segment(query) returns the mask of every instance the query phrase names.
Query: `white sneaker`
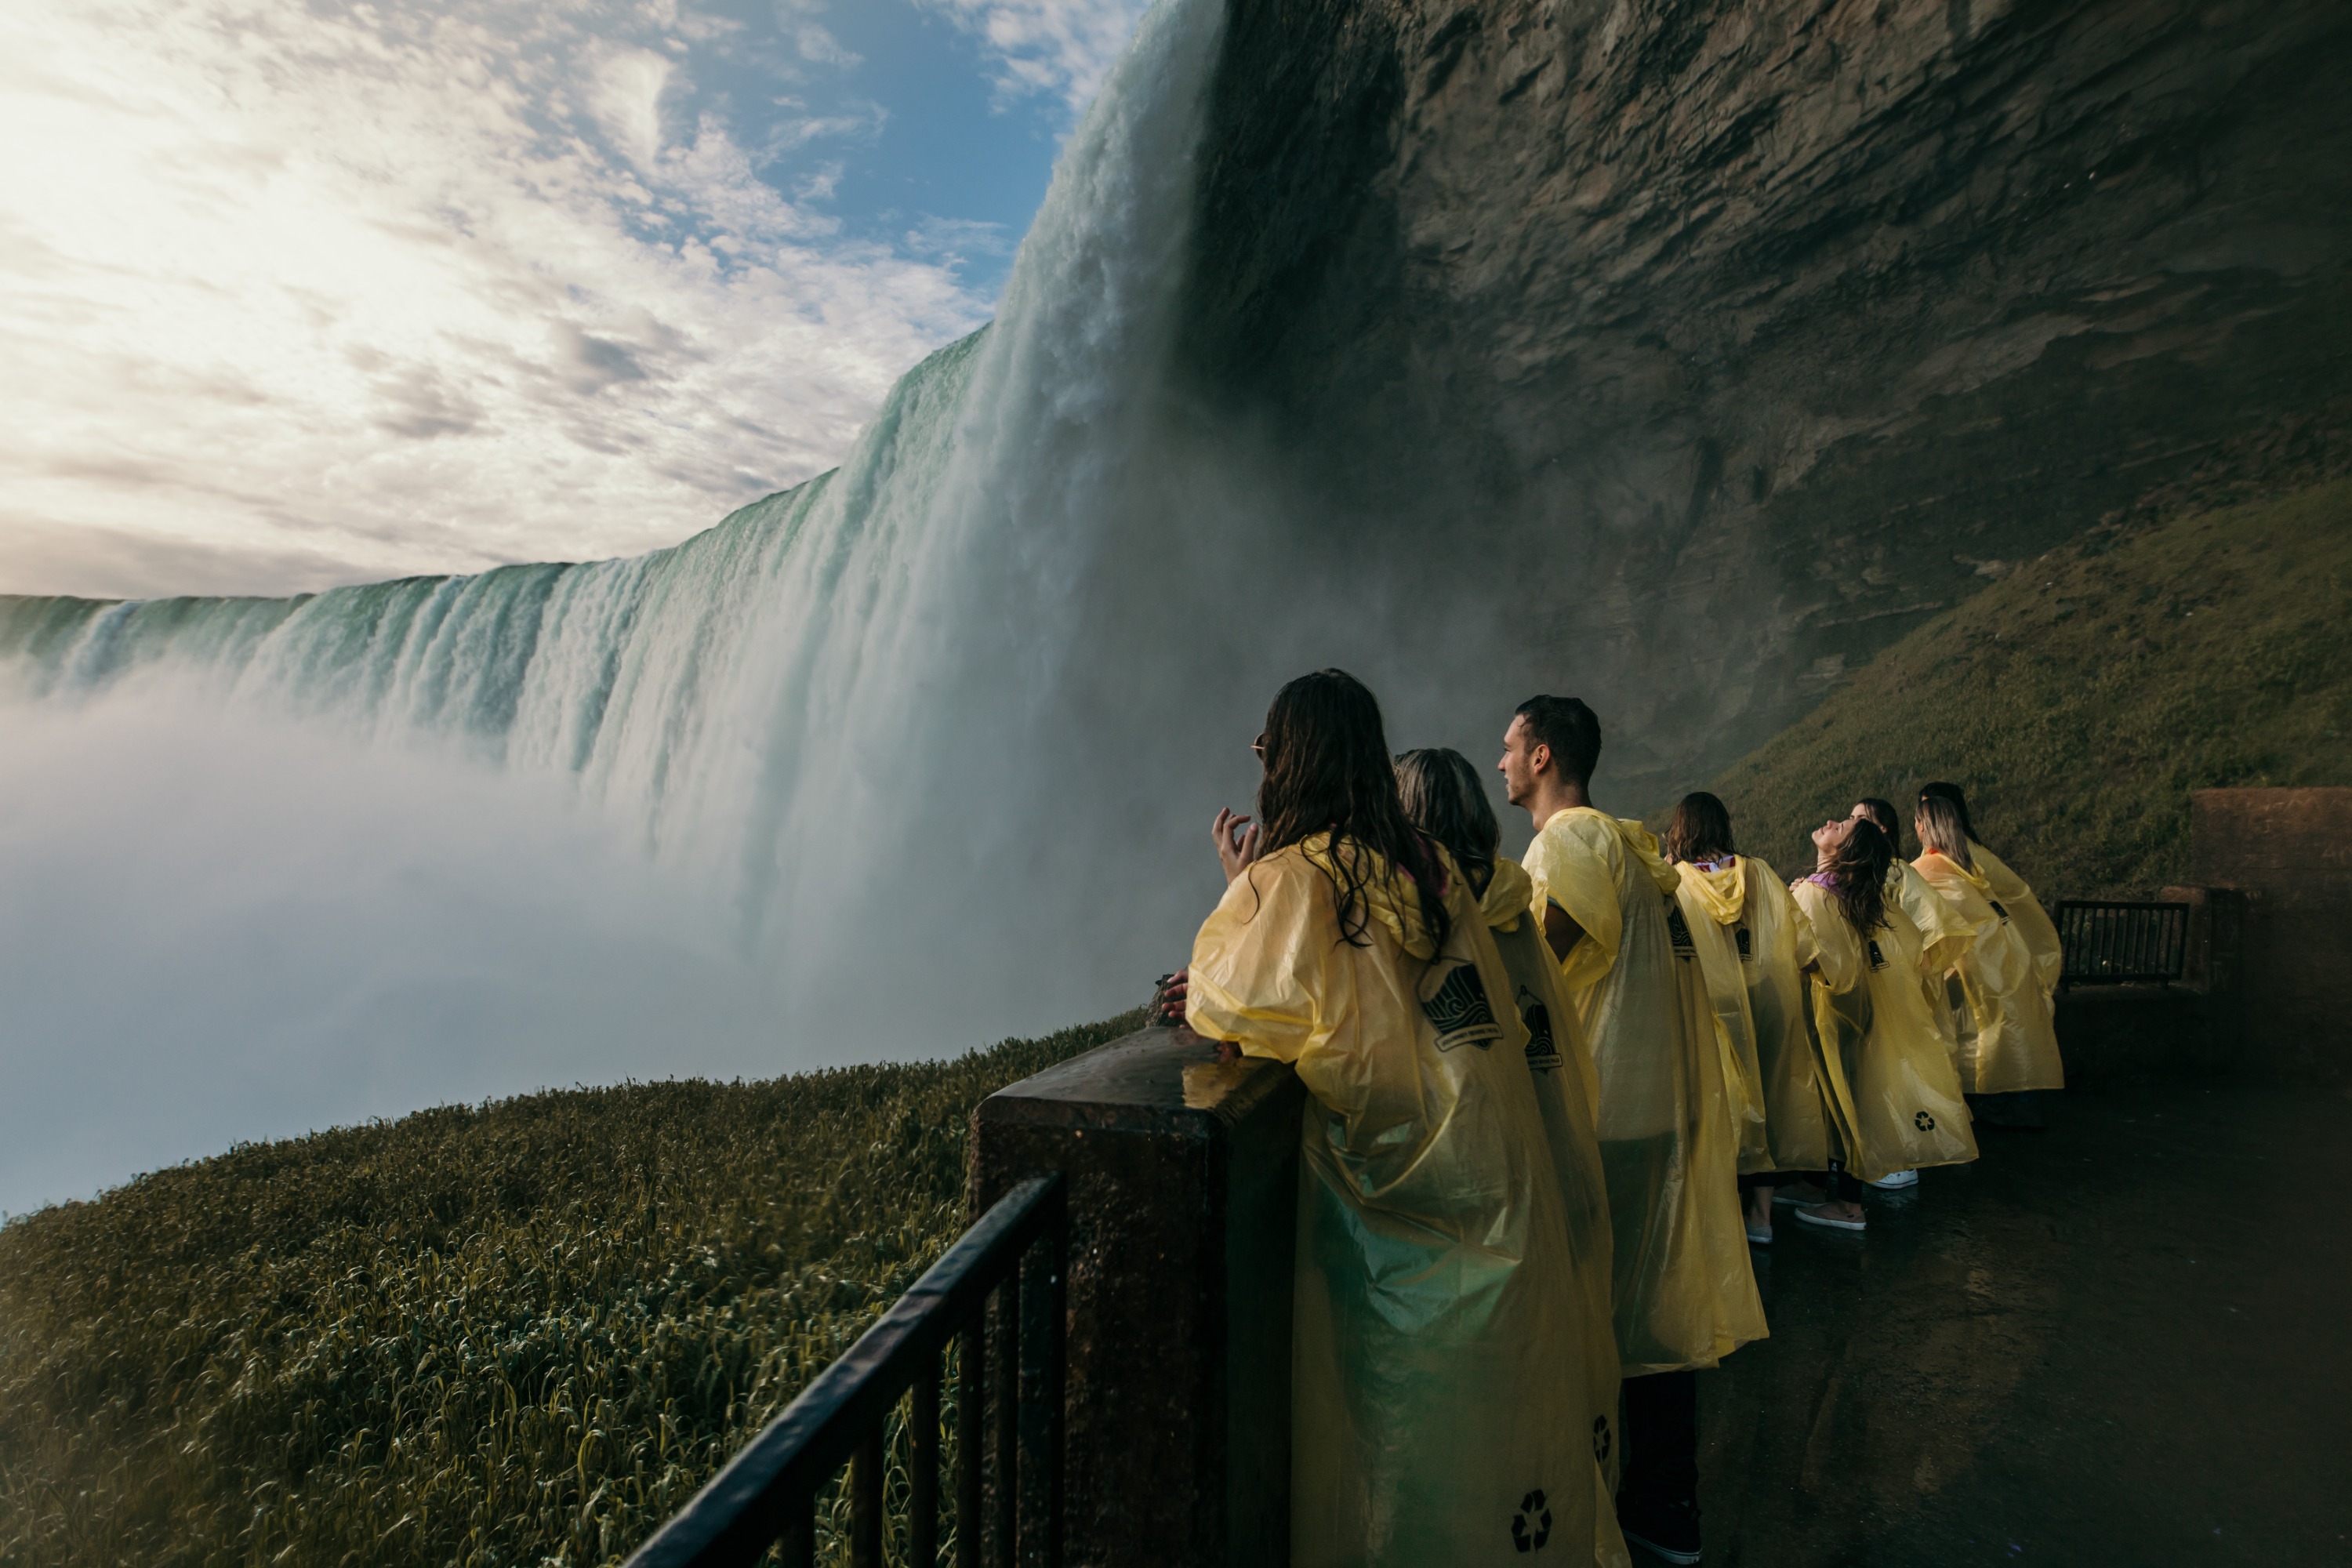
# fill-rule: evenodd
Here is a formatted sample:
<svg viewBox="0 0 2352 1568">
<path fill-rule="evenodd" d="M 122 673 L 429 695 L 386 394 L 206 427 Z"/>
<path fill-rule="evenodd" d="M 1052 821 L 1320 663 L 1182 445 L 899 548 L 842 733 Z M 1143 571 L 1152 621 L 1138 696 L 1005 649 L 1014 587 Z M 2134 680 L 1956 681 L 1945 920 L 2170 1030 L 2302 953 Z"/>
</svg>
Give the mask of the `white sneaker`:
<svg viewBox="0 0 2352 1568">
<path fill-rule="evenodd" d="M 1919 1173 L 1915 1170 L 1896 1171 L 1869 1184 L 1874 1188 L 1884 1191 L 1898 1191 L 1916 1186 Z"/>
</svg>

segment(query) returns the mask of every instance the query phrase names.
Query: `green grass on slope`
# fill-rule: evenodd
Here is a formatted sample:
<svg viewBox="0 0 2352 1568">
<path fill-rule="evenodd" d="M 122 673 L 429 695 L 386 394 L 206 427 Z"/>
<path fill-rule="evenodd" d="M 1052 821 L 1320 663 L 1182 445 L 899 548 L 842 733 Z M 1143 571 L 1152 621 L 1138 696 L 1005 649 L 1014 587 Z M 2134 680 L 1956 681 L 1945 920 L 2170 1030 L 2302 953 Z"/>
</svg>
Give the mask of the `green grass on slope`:
<svg viewBox="0 0 2352 1568">
<path fill-rule="evenodd" d="M 752 1084 L 679 1082 L 548 1093 L 256 1146 L 143 1177 L 93 1202 L 39 1210 L 0 1227 L 0 1563 L 15 1568 L 184 1564 L 595 1563 L 615 1561 L 677 1508 L 961 1232 L 967 1115 L 992 1089 L 1139 1025 L 1134 1016 L 937 1063 L 845 1068 Z"/>
<path fill-rule="evenodd" d="M 1864 795 L 1888 797 L 1906 814 L 1917 784 L 1937 777 L 1963 784 L 1981 836 L 2046 897 L 2143 896 L 2189 875 L 2189 791 L 2208 786 L 2352 784 L 2352 482 L 2335 481 L 2271 503 L 2196 513 L 2130 530 L 2101 529 L 2020 569 L 1881 653 L 1812 713 L 1727 772 L 1714 787 L 1731 808 L 1738 841 L 1789 872 L 1811 867 L 1807 832 Z"/>
</svg>

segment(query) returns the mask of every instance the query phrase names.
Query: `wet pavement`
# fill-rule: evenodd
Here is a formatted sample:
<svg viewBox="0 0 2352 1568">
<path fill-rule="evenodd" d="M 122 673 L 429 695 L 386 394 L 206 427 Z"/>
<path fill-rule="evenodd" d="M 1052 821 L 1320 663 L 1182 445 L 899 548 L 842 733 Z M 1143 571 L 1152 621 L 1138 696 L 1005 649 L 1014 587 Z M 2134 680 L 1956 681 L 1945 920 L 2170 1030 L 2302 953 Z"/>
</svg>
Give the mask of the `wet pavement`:
<svg viewBox="0 0 2352 1568">
<path fill-rule="evenodd" d="M 1976 1165 L 1926 1172 L 1910 1194 L 1869 1195 L 1870 1231 L 1854 1238 L 1801 1226 L 1780 1209 L 1775 1246 L 1754 1252 L 1772 1333 L 1700 1377 L 1705 1561 L 1723 1568 L 1925 1568 L 1946 1564 L 2352 1564 L 2352 1100 L 2341 1093 L 2210 1081 L 2066 1095 L 2042 1133 L 1984 1130 Z"/>
</svg>

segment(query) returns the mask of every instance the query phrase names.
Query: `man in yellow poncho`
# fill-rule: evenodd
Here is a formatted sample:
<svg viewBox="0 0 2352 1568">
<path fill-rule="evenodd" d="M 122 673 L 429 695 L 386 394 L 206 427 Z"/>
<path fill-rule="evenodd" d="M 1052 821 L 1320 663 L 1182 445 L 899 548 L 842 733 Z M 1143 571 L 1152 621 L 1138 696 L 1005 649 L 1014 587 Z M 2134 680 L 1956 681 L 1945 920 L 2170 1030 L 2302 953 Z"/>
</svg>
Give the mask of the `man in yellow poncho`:
<svg viewBox="0 0 2352 1568">
<path fill-rule="evenodd" d="M 1958 1049 L 1962 1085 L 1971 1097 L 2020 1096 L 2063 1088 L 2063 1069 L 2054 1031 L 2054 993 L 2063 967 L 2063 953 L 2055 928 L 2027 884 L 1976 839 L 1964 800 L 1956 785 L 1931 783 L 1921 789 L 1916 823 L 1923 851 L 1914 867 L 1973 931 L 1976 940 L 1954 968 L 1960 994 Z M 2042 1121 L 2029 1097 L 2020 1105 L 1978 1106 L 1984 1121 L 1995 1125 L 2040 1126 Z"/>
<path fill-rule="evenodd" d="M 1354 679 L 1329 669 L 1292 681 L 1276 697 L 1261 741 L 1260 826 L 1220 813 L 1215 832 L 1229 886 L 1197 937 L 1187 975 L 1186 1018 L 1195 1032 L 1295 1066 L 1307 1088 L 1293 1342 L 1292 1563 L 1298 1568 L 1389 1568 L 1516 1563 L 1539 1551 L 1610 1568 L 1625 1563 L 1591 1429 L 1582 1286 L 1507 977 L 1467 882 L 1403 817 L 1375 700 Z"/>
<path fill-rule="evenodd" d="M 1740 1222 L 1736 1187 L 1738 1156 L 1706 987 L 1690 931 L 1674 897 L 1680 881 L 1641 824 L 1614 818 L 1592 807 L 1588 784 L 1601 749 L 1600 723 L 1580 700 L 1539 696 L 1519 706 L 1507 732 L 1501 766 L 1511 802 L 1527 809 L 1538 828 L 1523 861 L 1532 881 L 1530 904 L 1591 1042 L 1599 1082 L 1598 1130 L 1611 1201 L 1617 1343 L 1623 1368 L 1626 1447 L 1618 1516 L 1628 1535 L 1672 1563 L 1699 1560 L 1695 1371 L 1767 1332 Z"/>
<path fill-rule="evenodd" d="M 1698 949 L 1731 1081 L 1736 1063 L 1754 1088 L 1752 1124 L 1741 1140 L 1740 1172 L 1748 1238 L 1753 1245 L 1770 1245 L 1774 1173 L 1824 1171 L 1832 1154 L 1824 1097 L 1805 1009 L 1806 991 L 1799 973 L 1806 957 L 1804 922 L 1786 887 L 1768 863 L 1736 852 L 1728 810 L 1717 795 L 1699 791 L 1680 801 L 1665 835 L 1664 854 L 1682 879 L 1676 896 Z"/>
</svg>

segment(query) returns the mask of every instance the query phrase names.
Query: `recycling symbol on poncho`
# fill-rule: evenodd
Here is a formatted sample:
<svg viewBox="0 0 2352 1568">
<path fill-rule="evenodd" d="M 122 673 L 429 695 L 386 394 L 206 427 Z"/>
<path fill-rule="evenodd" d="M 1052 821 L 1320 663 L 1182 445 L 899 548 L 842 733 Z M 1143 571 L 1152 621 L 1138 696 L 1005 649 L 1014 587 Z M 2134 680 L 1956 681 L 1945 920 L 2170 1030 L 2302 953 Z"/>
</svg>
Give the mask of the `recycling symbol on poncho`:
<svg viewBox="0 0 2352 1568">
<path fill-rule="evenodd" d="M 1548 1541 L 1552 1526 L 1552 1516 L 1549 1509 L 1545 1492 L 1538 1489 L 1527 1494 L 1511 1525 L 1511 1535 L 1516 1549 L 1522 1553 L 1540 1550 Z"/>
<path fill-rule="evenodd" d="M 1594 1418 L 1592 1431 L 1595 1462 L 1605 1464 L 1611 1452 L 1612 1439 L 1608 1419 L 1605 1415 L 1599 1415 Z"/>
<path fill-rule="evenodd" d="M 1921 1131 L 1931 1131 L 1936 1130 L 1937 1122 L 1928 1111 L 1922 1110 L 1915 1114 L 1915 1126 Z"/>
</svg>

